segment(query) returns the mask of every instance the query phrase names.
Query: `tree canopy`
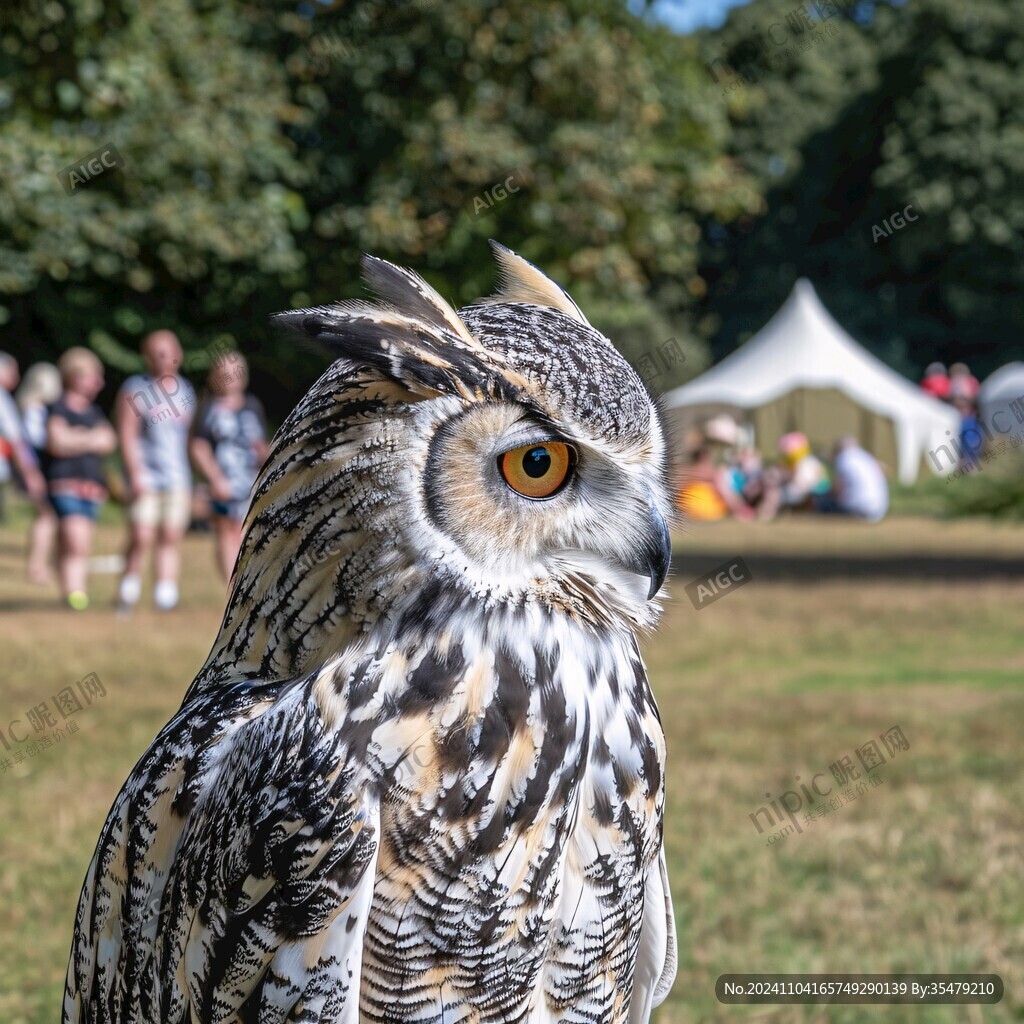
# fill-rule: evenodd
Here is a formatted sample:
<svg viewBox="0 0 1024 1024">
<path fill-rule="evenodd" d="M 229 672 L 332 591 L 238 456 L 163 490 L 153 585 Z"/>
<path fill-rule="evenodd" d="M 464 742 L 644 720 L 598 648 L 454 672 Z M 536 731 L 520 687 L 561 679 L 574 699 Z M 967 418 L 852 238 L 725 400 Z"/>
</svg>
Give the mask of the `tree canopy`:
<svg viewBox="0 0 1024 1024">
<path fill-rule="evenodd" d="M 984 0 L 966 5 L 947 0 L 910 0 L 906 3 L 812 4 L 795 9 L 790 0 L 758 0 L 734 12 L 723 29 L 703 35 L 701 50 L 731 112 L 730 152 L 761 184 L 769 211 L 761 218 L 744 217 L 726 225 L 705 221 L 702 273 L 710 282 L 704 310 L 713 318 L 720 353 L 756 331 L 784 299 L 797 276 L 809 276 L 841 322 L 891 364 L 913 376 L 934 359 L 965 359 L 983 373 L 1018 355 L 1017 329 L 1024 303 L 1024 200 L 1018 188 L 1024 163 L 1024 4 L 1019 0 Z"/>
<path fill-rule="evenodd" d="M 118 375 L 138 367 L 137 340 L 147 329 L 168 325 L 182 336 L 193 372 L 229 345 L 251 354 L 257 388 L 277 415 L 287 410 L 326 358 L 268 331 L 271 311 L 362 294 L 358 258 L 366 250 L 415 267 L 456 304 L 473 300 L 493 285 L 486 238 L 498 238 L 558 278 L 633 361 L 664 370 L 655 387 L 676 384 L 756 331 L 783 301 L 798 275 L 809 276 L 840 321 L 890 363 L 912 376 L 933 358 L 966 358 L 981 373 L 1013 356 L 1022 298 L 1024 200 L 1015 188 L 1024 162 L 1024 0 L 807 1 L 757 0 L 733 10 L 722 29 L 680 38 L 617 0 L 369 0 L 362 2 L 245 3 L 240 0 L 21 0 L 0 30 L 0 153 L 6 178 L 0 206 L 0 344 L 27 362 L 84 342 Z M 668 339 L 683 356 L 657 366 Z M 89 179 L 68 192 L 69 167 Z"/>
<path fill-rule="evenodd" d="M 0 30 L 0 154 L 7 177 L 0 212 L 0 344 L 26 360 L 53 355 L 73 344 L 89 344 L 118 375 L 136 368 L 138 339 L 148 329 L 168 325 L 182 336 L 193 371 L 225 344 L 247 350 L 269 405 L 285 412 L 324 359 L 268 332 L 265 318 L 275 310 L 361 294 L 357 261 L 364 250 L 413 266 L 453 301 L 463 303 L 489 291 L 494 280 L 485 240 L 496 237 L 559 278 L 634 361 L 672 335 L 688 357 L 686 373 L 701 365 L 704 351 L 691 316 L 703 293 L 698 269 L 702 219 L 725 223 L 760 206 L 755 180 L 727 155 L 728 120 L 694 44 L 635 16 L 616 0 L 537 0 L 274 5 L 225 0 L 31 0 Z M 58 173 L 109 144 L 123 161 L 67 194 Z"/>
</svg>

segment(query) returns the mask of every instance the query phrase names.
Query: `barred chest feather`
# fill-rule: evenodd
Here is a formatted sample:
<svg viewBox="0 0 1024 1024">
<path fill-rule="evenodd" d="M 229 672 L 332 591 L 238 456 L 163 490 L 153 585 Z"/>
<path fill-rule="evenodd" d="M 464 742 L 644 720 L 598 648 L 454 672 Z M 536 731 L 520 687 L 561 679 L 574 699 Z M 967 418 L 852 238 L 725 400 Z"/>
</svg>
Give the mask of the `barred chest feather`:
<svg viewBox="0 0 1024 1024">
<path fill-rule="evenodd" d="M 442 629 L 406 622 L 396 632 L 404 643 L 359 660 L 352 651 L 324 670 L 315 689 L 327 720 L 344 720 L 348 732 L 364 730 L 366 768 L 380 787 L 380 844 L 363 960 L 363 1012 L 367 1020 L 394 1020 L 396 992 L 412 1006 L 449 995 L 486 1019 L 527 1019 L 543 989 L 543 1013 L 569 1020 L 615 1021 L 625 1014 L 641 924 L 644 879 L 660 848 L 665 746 L 660 722 L 634 639 L 610 633 L 597 642 L 591 629 L 527 608 L 482 619 L 455 616 Z"/>
</svg>

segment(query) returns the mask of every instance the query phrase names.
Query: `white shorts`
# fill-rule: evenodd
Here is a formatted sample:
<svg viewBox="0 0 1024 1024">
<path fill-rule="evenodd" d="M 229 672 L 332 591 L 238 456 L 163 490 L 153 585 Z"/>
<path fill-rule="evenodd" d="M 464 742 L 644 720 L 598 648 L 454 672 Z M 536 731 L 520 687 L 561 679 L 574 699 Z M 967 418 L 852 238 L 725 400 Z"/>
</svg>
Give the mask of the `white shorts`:
<svg viewBox="0 0 1024 1024">
<path fill-rule="evenodd" d="M 141 526 L 156 527 L 161 526 L 173 529 L 186 530 L 191 522 L 191 492 L 186 489 L 178 489 L 145 493 L 131 503 L 129 510 L 129 518 L 132 523 Z"/>
</svg>

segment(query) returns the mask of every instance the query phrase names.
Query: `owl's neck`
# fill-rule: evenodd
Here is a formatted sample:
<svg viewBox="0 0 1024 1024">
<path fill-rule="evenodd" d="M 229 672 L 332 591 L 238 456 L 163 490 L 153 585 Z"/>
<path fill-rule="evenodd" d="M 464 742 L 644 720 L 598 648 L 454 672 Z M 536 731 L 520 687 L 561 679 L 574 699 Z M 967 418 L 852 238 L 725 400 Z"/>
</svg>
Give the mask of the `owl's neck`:
<svg viewBox="0 0 1024 1024">
<path fill-rule="evenodd" d="M 469 586 L 464 578 L 427 568 L 400 566 L 400 555 L 390 538 L 355 531 L 340 536 L 321 556 L 301 555 L 298 560 L 261 560 L 258 571 L 240 568 L 218 639 L 194 686 L 205 688 L 246 678 L 289 679 L 314 671 L 352 651 L 387 646 L 395 638 L 425 631 L 433 636 L 467 632 L 508 646 L 519 638 L 530 644 L 539 636 L 559 637 L 564 643 L 584 646 L 598 634 L 622 649 L 635 649 L 634 633 L 616 608 L 597 615 L 594 587 L 567 590 L 564 583 L 527 594 L 485 594 Z"/>
</svg>

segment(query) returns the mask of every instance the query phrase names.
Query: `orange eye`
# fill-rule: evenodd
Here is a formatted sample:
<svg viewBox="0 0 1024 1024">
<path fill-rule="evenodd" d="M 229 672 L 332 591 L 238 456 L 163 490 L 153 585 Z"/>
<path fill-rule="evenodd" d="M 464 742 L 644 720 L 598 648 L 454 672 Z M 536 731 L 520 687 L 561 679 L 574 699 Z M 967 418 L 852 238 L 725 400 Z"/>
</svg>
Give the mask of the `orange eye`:
<svg viewBox="0 0 1024 1024">
<path fill-rule="evenodd" d="M 575 462 L 575 450 L 563 442 L 548 441 L 539 444 L 529 445 L 511 450 L 498 458 L 499 468 L 507 484 L 518 493 L 529 498 L 540 499 L 552 496 L 567 482 Z"/>
</svg>

